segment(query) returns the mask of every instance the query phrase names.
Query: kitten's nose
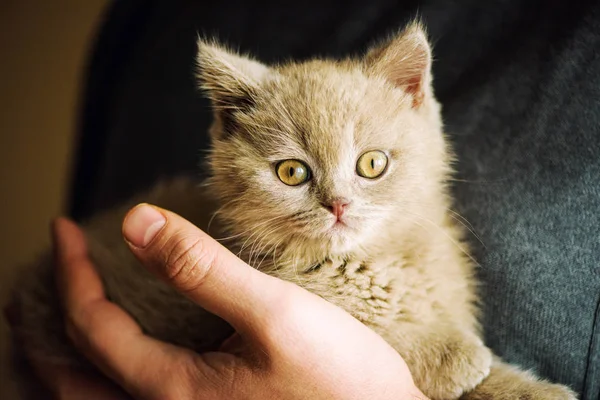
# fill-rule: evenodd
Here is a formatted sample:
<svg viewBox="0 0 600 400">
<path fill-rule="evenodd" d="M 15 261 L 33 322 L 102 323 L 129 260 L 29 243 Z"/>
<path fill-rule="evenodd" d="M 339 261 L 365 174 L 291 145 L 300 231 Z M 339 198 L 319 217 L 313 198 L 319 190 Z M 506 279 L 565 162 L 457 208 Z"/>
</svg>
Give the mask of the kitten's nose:
<svg viewBox="0 0 600 400">
<path fill-rule="evenodd" d="M 344 214 L 345 210 L 348 205 L 350 201 L 345 198 L 336 198 L 331 201 L 327 203 L 323 203 L 323 206 L 327 209 L 339 220 L 342 216 Z"/>
</svg>

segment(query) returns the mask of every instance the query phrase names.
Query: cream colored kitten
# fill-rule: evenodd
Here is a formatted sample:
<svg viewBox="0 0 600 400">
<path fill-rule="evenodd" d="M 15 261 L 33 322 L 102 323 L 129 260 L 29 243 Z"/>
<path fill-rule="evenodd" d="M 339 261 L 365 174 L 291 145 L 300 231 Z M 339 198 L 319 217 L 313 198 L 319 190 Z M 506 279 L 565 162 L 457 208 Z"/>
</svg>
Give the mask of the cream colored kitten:
<svg viewBox="0 0 600 400">
<path fill-rule="evenodd" d="M 406 360 L 420 389 L 432 399 L 575 399 L 575 395 L 567 388 L 541 381 L 496 359 L 481 340 L 473 266 L 459 228 L 449 213 L 450 201 L 446 188 L 451 157 L 442 129 L 440 108 L 431 90 L 431 52 L 421 25 L 414 23 L 397 37 L 370 50 L 363 58 L 339 61 L 317 60 L 269 67 L 206 42 L 199 41 L 199 79 L 214 104 L 215 120 L 210 132 L 214 143 L 209 158 L 212 177 L 201 187 L 185 179 L 163 184 L 122 207 L 96 216 L 85 227 L 93 258 L 102 276 L 110 298 L 129 311 L 152 336 L 202 351 L 214 347 L 232 331 L 223 321 L 205 312 L 147 273 L 128 251 L 121 237 L 121 220 L 129 207 L 141 200 L 172 209 L 206 230 L 211 214 L 217 215 L 209 231 L 252 265 L 272 275 L 289 280 L 338 305 L 383 336 Z M 63 334 L 49 256 L 25 272 L 17 293 L 23 315 L 23 332 L 36 344 L 40 357 L 51 357 L 57 362 L 83 362 L 74 352 Z"/>
</svg>

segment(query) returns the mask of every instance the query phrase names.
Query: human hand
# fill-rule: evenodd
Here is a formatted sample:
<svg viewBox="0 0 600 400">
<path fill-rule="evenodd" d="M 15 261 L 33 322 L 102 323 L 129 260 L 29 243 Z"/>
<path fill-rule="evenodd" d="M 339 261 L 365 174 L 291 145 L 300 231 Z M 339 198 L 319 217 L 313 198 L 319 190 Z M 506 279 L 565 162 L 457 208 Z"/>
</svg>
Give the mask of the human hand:
<svg viewBox="0 0 600 400">
<path fill-rule="evenodd" d="M 220 351 L 201 354 L 156 340 L 146 335 L 127 313 L 104 297 L 101 282 L 87 256 L 83 234 L 76 225 L 66 220 L 56 221 L 59 290 L 62 294 L 67 324 L 66 329 L 75 346 L 102 371 L 134 397 L 140 399 L 269 399 L 425 399 L 415 386 L 405 362 L 381 337 L 339 308 L 295 285 L 264 274 L 247 265 L 206 234 L 174 213 L 146 205 L 139 205 L 125 217 L 123 233 L 132 251 L 145 266 L 200 306 L 228 321 L 237 333 L 225 342 Z"/>
</svg>

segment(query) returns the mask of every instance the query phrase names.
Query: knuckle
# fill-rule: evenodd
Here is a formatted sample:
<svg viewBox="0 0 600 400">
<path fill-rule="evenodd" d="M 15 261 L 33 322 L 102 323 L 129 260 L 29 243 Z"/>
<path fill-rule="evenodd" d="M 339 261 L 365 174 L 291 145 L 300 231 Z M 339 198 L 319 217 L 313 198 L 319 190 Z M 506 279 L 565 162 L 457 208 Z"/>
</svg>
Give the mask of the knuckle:
<svg viewBox="0 0 600 400">
<path fill-rule="evenodd" d="M 167 243 L 165 252 L 166 256 L 165 269 L 166 278 L 181 290 L 186 291 L 194 290 L 206 280 L 210 273 L 214 264 L 215 256 L 209 249 L 204 246 L 201 239 L 193 236 L 176 236 Z"/>
<path fill-rule="evenodd" d="M 189 375 L 196 386 L 202 386 L 205 390 L 206 395 L 211 394 L 211 398 L 225 398 L 230 399 L 234 393 L 239 393 L 239 387 L 251 388 L 252 368 L 248 360 L 243 360 L 236 357 L 216 359 L 210 355 L 198 355 L 196 359 Z"/>
<path fill-rule="evenodd" d="M 195 366 L 186 356 L 172 361 L 168 366 L 164 366 L 164 376 L 170 376 L 173 378 L 163 381 L 160 390 L 155 395 L 157 400 L 184 399 L 191 399 L 198 398 L 198 388 L 202 387 L 197 383 L 197 372 L 191 368 Z"/>
</svg>

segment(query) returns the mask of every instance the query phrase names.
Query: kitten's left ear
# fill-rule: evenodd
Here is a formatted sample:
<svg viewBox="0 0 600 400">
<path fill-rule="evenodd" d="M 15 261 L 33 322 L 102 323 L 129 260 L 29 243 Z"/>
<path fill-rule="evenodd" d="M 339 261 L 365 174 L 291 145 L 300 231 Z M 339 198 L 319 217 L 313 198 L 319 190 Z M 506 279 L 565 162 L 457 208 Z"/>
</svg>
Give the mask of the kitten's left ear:
<svg viewBox="0 0 600 400">
<path fill-rule="evenodd" d="M 367 73 L 383 77 L 395 86 L 401 88 L 413 97 L 413 108 L 417 108 L 422 105 L 426 96 L 429 92 L 429 87 L 431 83 L 431 52 L 426 33 L 421 23 L 413 22 L 406 27 L 399 35 L 382 45 L 377 46 L 369 50 L 364 59 L 364 63 Z"/>
<path fill-rule="evenodd" d="M 260 88 L 261 84 L 271 70 L 267 66 L 251 59 L 233 52 L 213 42 L 199 39 L 197 56 L 198 70 L 198 77 L 201 88 L 205 90 L 215 106 L 222 109 L 234 109 L 249 105 Z"/>
</svg>

